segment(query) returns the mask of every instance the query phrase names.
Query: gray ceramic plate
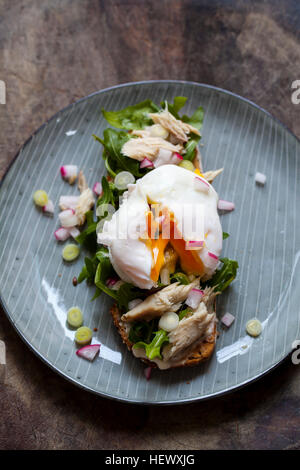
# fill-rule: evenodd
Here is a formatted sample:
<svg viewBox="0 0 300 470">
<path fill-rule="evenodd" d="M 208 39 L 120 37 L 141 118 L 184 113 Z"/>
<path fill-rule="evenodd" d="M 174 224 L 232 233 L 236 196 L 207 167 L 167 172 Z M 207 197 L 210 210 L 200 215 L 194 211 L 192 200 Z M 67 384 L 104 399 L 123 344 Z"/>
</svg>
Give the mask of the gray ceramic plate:
<svg viewBox="0 0 300 470">
<path fill-rule="evenodd" d="M 299 337 L 300 237 L 299 199 L 300 164 L 298 155 L 299 143 L 291 133 L 267 113 L 252 103 L 228 92 L 204 85 L 175 81 L 161 81 L 128 84 L 101 91 L 86 98 L 61 111 L 42 127 L 24 146 L 2 182 L 0 194 L 0 243 L 1 263 L 0 284 L 2 303 L 10 320 L 26 343 L 52 368 L 77 385 L 103 396 L 134 403 L 166 404 L 188 402 L 215 396 L 236 388 L 253 380 L 273 368 L 291 351 L 293 341 Z M 72 278 L 80 272 L 84 254 L 74 265 L 63 265 L 61 256 L 62 246 L 55 241 L 53 233 L 57 226 L 58 201 L 61 194 L 76 194 L 77 190 L 62 181 L 58 170 L 61 164 L 76 164 L 85 171 L 90 185 L 101 178 L 105 171 L 101 155 L 101 145 L 90 136 L 94 133 L 100 136 L 107 125 L 101 115 L 100 109 L 118 109 L 148 98 L 158 103 L 162 100 L 171 100 L 178 95 L 190 97 L 185 110 L 188 114 L 201 104 L 205 110 L 202 153 L 205 169 L 226 168 L 213 184 L 222 198 L 236 202 L 236 211 L 222 216 L 223 230 L 231 234 L 225 242 L 223 254 L 239 261 L 240 267 L 237 279 L 218 302 L 218 316 L 229 310 L 237 318 L 228 332 L 221 329 L 215 353 L 209 362 L 197 367 L 171 371 L 154 371 L 150 381 L 144 380 L 144 366 L 127 351 L 113 325 L 109 313 L 110 299 L 104 295 L 92 302 L 93 290 L 84 284 L 73 287 Z M 74 332 L 66 328 L 66 310 L 74 305 L 80 306 L 84 312 L 85 322 L 88 326 L 98 328 L 94 341 L 102 344 L 100 357 L 91 364 L 75 355 Z M 55 218 L 48 218 L 36 210 L 32 201 L 33 190 L 40 188 L 46 189 L 56 207 Z M 262 336 L 253 340 L 245 334 L 245 324 L 251 317 L 258 317 L 264 325 Z M 267 174 L 267 183 L 263 188 L 255 185 L 254 176 L 257 171 Z"/>
</svg>

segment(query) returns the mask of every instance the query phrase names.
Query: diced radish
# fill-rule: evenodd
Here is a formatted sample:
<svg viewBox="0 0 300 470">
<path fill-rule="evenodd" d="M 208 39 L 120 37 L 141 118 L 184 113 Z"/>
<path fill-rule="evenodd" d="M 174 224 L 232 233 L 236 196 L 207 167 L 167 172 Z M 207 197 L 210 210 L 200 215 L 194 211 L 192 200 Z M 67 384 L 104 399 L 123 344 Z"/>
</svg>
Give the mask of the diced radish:
<svg viewBox="0 0 300 470">
<path fill-rule="evenodd" d="M 229 328 L 233 322 L 234 322 L 235 318 L 233 315 L 228 312 L 221 318 L 221 321 L 225 326 Z"/>
<path fill-rule="evenodd" d="M 111 288 L 118 280 L 119 279 L 113 278 L 109 278 L 106 280 L 106 284 L 108 288 L 109 287 Z"/>
<path fill-rule="evenodd" d="M 64 210 L 71 209 L 75 210 L 77 206 L 79 200 L 79 196 L 61 196 L 59 200 L 59 206 L 61 210 Z"/>
<path fill-rule="evenodd" d="M 217 260 L 218 260 L 218 256 L 217 256 L 213 253 L 212 252 L 208 252 L 208 256 L 209 256 L 214 259 Z"/>
<path fill-rule="evenodd" d="M 172 159 L 173 159 L 173 153 L 169 150 L 161 148 L 160 148 L 154 163 L 155 168 L 167 164 L 172 164 L 174 163 Z"/>
<path fill-rule="evenodd" d="M 172 157 L 172 161 L 174 164 L 178 164 L 182 162 L 183 161 L 183 157 L 178 153 L 174 152 L 176 153 L 173 153 Z"/>
<path fill-rule="evenodd" d="M 131 310 L 144 301 L 141 299 L 134 299 L 128 303 L 128 310 Z"/>
<path fill-rule="evenodd" d="M 257 184 L 264 185 L 266 182 L 266 175 L 263 174 L 259 172 L 258 171 L 255 175 L 255 181 Z"/>
<path fill-rule="evenodd" d="M 225 200 L 221 200 L 221 198 L 218 202 L 218 206 L 217 206 L 219 210 L 231 211 L 235 209 L 235 204 L 231 202 Z"/>
<path fill-rule="evenodd" d="M 186 249 L 189 250 L 198 249 L 202 248 L 204 244 L 204 240 L 199 240 L 201 241 L 187 241 L 186 244 Z"/>
<path fill-rule="evenodd" d="M 62 227 L 66 227 L 67 228 L 76 226 L 78 223 L 78 219 L 73 209 L 68 209 L 59 213 L 59 217 Z"/>
<path fill-rule="evenodd" d="M 219 263 L 219 258 L 213 253 L 208 251 L 206 247 L 204 246 L 201 253 L 201 258 L 209 274 L 213 274 L 213 273 L 216 269 Z"/>
<path fill-rule="evenodd" d="M 60 167 L 60 170 L 62 178 L 66 180 L 71 184 L 73 184 L 75 181 L 77 177 L 78 173 L 78 167 L 75 165 L 64 165 Z"/>
<path fill-rule="evenodd" d="M 78 356 L 90 361 L 93 361 L 99 352 L 100 350 L 100 344 L 94 344 L 92 345 L 88 345 L 83 347 L 76 351 L 76 353 Z"/>
<path fill-rule="evenodd" d="M 115 291 L 119 290 L 119 289 L 124 283 L 124 281 L 120 280 L 119 280 L 111 287 L 112 289 L 113 290 L 117 290 Z"/>
<path fill-rule="evenodd" d="M 57 229 L 54 233 L 55 238 L 59 241 L 64 241 L 68 239 L 70 235 L 69 230 L 65 228 L 61 227 L 62 228 Z"/>
<path fill-rule="evenodd" d="M 152 368 L 154 368 L 150 366 L 144 369 L 144 374 L 147 380 L 150 380 L 151 376 Z"/>
<path fill-rule="evenodd" d="M 194 180 L 194 187 L 196 190 L 204 192 L 208 192 L 209 190 L 210 185 L 209 184 L 205 179 L 198 176 L 196 176 Z"/>
<path fill-rule="evenodd" d="M 146 158 L 145 158 L 141 161 L 140 166 L 140 168 L 153 168 L 154 166 L 153 162 Z"/>
<path fill-rule="evenodd" d="M 54 214 L 54 205 L 52 201 L 50 200 L 49 199 L 46 205 L 42 207 L 43 212 L 47 213 L 48 214 L 52 214 L 50 215 Z"/>
<path fill-rule="evenodd" d="M 80 233 L 79 229 L 76 228 L 78 227 L 70 227 L 72 228 L 68 228 L 69 234 L 70 234 L 73 239 L 74 237 L 74 239 L 80 235 Z"/>
<path fill-rule="evenodd" d="M 200 303 L 202 297 L 204 292 L 202 290 L 194 288 L 194 289 L 191 290 L 185 302 L 188 306 L 194 309 L 197 308 Z"/>
<path fill-rule="evenodd" d="M 98 196 L 100 196 L 101 195 L 103 190 L 102 189 L 102 184 L 100 182 L 96 182 L 93 187 L 93 189 L 92 187 L 94 193 Z"/>
</svg>

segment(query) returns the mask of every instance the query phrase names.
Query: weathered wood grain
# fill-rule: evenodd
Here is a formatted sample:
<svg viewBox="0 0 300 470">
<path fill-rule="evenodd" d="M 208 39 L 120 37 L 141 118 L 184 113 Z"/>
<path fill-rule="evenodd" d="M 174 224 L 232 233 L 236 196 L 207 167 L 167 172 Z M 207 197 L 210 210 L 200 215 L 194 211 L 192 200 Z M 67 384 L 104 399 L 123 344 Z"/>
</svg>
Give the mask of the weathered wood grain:
<svg viewBox="0 0 300 470">
<path fill-rule="evenodd" d="M 123 82 L 150 79 L 184 79 L 212 84 L 228 89 L 255 101 L 280 119 L 300 137 L 299 106 L 291 104 L 291 82 L 299 78 L 300 53 L 299 42 L 300 8 L 296 0 L 243 1 L 197 0 L 39 0 L 0 0 L 0 79 L 7 83 L 7 105 L 0 105 L 0 177 L 23 142 L 46 120 L 64 106 L 96 90 Z M 1 311 L 0 324 L 0 338 L 6 342 L 8 367 L 5 386 L 0 385 L 0 449 L 99 449 L 165 449 L 300 448 L 300 398 L 299 369 L 289 361 L 265 378 L 243 390 L 217 400 L 186 406 L 159 408 L 130 406 L 102 399 L 79 390 L 58 376 L 36 358 L 22 342 Z"/>
</svg>

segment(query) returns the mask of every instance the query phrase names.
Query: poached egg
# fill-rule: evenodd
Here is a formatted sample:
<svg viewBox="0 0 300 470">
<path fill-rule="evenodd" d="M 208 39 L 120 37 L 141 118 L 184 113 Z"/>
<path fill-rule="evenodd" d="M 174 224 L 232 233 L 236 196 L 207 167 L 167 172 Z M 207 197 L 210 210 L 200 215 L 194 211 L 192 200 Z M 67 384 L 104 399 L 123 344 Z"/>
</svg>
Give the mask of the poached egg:
<svg viewBox="0 0 300 470">
<path fill-rule="evenodd" d="M 222 247 L 223 234 L 217 209 L 218 195 L 214 189 L 202 176 L 178 166 L 174 165 L 163 165 L 148 173 L 134 184 L 128 186 L 128 190 L 123 196 L 123 201 L 110 220 L 105 221 L 102 232 L 98 234 L 98 243 L 108 246 L 110 259 L 115 270 L 122 280 L 130 283 L 142 289 L 150 289 L 156 286 L 159 278 L 160 271 L 164 263 L 164 252 L 169 244 L 178 256 L 178 262 L 182 271 L 188 275 L 192 274 L 208 280 L 215 272 Z"/>
</svg>

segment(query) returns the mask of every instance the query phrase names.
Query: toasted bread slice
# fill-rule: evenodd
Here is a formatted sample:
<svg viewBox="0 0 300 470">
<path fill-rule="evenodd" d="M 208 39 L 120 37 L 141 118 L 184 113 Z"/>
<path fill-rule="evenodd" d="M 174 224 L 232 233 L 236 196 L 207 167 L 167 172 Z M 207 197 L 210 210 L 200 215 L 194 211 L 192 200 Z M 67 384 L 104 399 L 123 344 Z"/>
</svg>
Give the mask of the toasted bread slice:
<svg viewBox="0 0 300 470">
<path fill-rule="evenodd" d="M 178 364 L 174 364 L 171 368 L 191 366 L 197 365 L 201 362 L 207 360 L 212 354 L 214 349 L 217 336 L 217 329 L 215 324 L 213 333 L 207 338 L 197 346 L 195 350 L 190 352 L 186 358 Z M 112 315 L 115 326 L 116 326 L 123 341 L 131 352 L 133 345 L 129 340 L 128 333 L 125 327 L 123 322 L 121 320 L 121 315 L 119 310 L 116 304 L 110 310 Z M 142 361 L 153 367 L 157 367 L 156 363 L 144 358 L 141 358 Z"/>
</svg>

